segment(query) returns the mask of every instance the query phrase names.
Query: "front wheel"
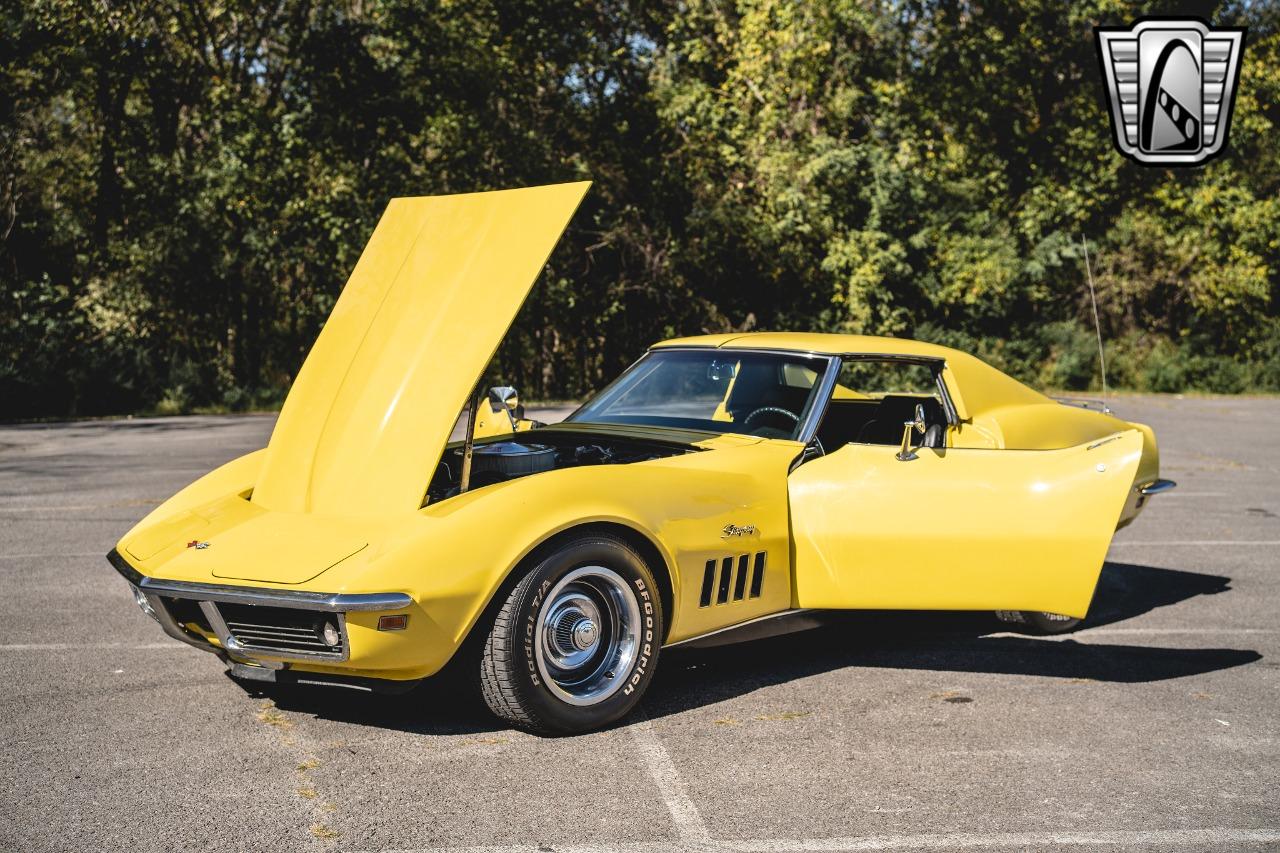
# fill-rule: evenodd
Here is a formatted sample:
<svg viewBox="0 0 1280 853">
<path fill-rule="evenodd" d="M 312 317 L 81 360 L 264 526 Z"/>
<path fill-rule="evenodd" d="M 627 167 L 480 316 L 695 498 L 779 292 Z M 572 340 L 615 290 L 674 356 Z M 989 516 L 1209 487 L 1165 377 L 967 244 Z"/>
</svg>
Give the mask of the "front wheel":
<svg viewBox="0 0 1280 853">
<path fill-rule="evenodd" d="M 515 586 L 497 614 L 485 642 L 480 667 L 481 694 L 494 714 L 518 727 L 544 734 L 574 734 L 602 727 L 622 717 L 637 704 L 656 668 L 663 627 L 660 600 L 652 574 L 642 558 L 624 541 L 605 535 L 592 535 L 569 541 L 542 560 Z"/>
</svg>

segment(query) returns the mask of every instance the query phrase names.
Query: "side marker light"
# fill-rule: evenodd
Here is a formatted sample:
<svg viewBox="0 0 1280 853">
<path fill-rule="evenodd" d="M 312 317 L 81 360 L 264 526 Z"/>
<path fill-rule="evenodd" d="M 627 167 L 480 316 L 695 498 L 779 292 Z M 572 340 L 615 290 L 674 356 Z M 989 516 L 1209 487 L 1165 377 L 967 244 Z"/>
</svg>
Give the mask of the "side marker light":
<svg viewBox="0 0 1280 853">
<path fill-rule="evenodd" d="M 400 614 L 396 615 L 384 615 L 379 618 L 377 629 L 380 631 L 398 631 L 407 629 L 408 614 Z"/>
</svg>

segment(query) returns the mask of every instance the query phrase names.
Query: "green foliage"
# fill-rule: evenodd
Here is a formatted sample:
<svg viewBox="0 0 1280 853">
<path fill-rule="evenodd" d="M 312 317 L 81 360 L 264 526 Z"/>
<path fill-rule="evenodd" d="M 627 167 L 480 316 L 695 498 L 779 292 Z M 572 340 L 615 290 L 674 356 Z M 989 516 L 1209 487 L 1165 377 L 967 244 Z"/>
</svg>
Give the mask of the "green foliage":
<svg viewBox="0 0 1280 853">
<path fill-rule="evenodd" d="M 1175 170 L 1138 167 L 1113 151 L 1090 27 L 1127 21 L 1136 12 L 1111 0 L 971 4 L 850 0 L 685 0 L 679 3 L 459 0 L 279 0 L 271 4 L 224 0 L 162 5 L 33 0 L 0 6 L 0 417 L 272 407 L 281 399 L 389 197 L 593 178 L 597 183 L 498 354 L 494 369 L 530 397 L 576 397 L 605 382 L 656 338 L 705 331 L 793 328 L 919 336 L 962 347 L 1039 386 L 1085 391 L 1100 384 L 1082 241 L 1090 247 L 1112 385 L 1158 390 L 1280 390 L 1280 9 L 1273 4 L 1226 4 L 1213 20 L 1250 27 L 1228 153 L 1207 166 Z"/>
</svg>

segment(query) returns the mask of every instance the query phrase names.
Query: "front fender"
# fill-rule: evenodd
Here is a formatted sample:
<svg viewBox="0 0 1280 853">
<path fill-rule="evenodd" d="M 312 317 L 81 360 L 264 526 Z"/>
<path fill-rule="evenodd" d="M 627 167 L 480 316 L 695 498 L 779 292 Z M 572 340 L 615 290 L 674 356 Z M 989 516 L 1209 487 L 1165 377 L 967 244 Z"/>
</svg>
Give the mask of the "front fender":
<svg viewBox="0 0 1280 853">
<path fill-rule="evenodd" d="M 358 565 L 335 567 L 321 577 L 326 587 L 343 593 L 367 589 L 408 592 L 418 603 L 433 641 L 419 651 L 418 675 L 427 675 L 443 666 L 477 623 L 495 594 L 532 551 L 548 539 L 574 527 L 602 522 L 626 526 L 648 539 L 662 556 L 670 575 L 674 604 L 668 637 L 671 642 L 762 613 L 786 609 L 791 603 L 788 523 L 785 478 L 788 463 L 799 450 L 790 443 L 780 442 L 691 454 L 635 464 L 563 469 L 487 486 L 425 508 L 372 545 L 366 559 Z M 760 597 L 724 608 L 681 607 L 697 590 L 705 563 L 731 553 L 768 551 L 770 577 Z M 755 528 L 749 539 L 726 543 L 720 531 L 729 523 Z M 689 574 L 696 578 L 690 591 Z"/>
</svg>

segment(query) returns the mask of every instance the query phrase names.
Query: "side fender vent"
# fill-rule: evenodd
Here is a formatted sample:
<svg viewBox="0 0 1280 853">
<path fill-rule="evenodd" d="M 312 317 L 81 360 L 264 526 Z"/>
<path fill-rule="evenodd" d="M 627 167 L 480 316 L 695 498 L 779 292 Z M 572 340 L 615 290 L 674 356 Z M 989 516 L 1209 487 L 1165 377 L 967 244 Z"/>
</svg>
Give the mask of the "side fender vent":
<svg viewBox="0 0 1280 853">
<path fill-rule="evenodd" d="M 718 559 L 709 559 L 705 563 L 699 601 L 699 608 L 712 606 L 713 596 L 716 605 L 739 601 L 745 598 L 759 598 L 762 592 L 767 552 L 761 551 L 754 554 L 729 555 Z M 748 573 L 751 581 L 748 585 Z"/>
</svg>

